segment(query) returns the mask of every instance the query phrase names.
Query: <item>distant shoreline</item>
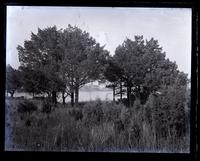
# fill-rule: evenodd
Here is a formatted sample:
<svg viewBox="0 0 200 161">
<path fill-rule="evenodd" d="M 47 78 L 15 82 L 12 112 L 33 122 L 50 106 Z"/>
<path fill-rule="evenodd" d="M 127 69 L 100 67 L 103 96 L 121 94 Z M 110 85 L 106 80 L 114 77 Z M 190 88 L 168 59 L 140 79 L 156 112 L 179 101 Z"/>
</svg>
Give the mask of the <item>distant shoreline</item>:
<svg viewBox="0 0 200 161">
<path fill-rule="evenodd" d="M 89 101 L 93 101 L 97 99 L 99 99 L 103 101 L 104 100 L 113 100 L 113 94 L 111 89 L 104 88 L 100 89 L 102 88 L 97 89 L 95 88 L 91 88 L 87 87 L 89 88 L 81 88 L 79 94 L 79 101 L 84 101 L 82 102 Z M 14 95 L 14 98 L 17 98 L 22 97 L 26 99 L 32 99 L 33 97 L 34 96 L 30 93 L 22 91 L 16 91 Z M 59 93 L 58 96 L 58 102 L 62 102 L 61 93 Z M 45 97 L 45 94 L 36 94 L 35 96 L 41 97 Z M 67 97 L 66 100 L 66 102 L 70 101 L 70 97 Z"/>
</svg>

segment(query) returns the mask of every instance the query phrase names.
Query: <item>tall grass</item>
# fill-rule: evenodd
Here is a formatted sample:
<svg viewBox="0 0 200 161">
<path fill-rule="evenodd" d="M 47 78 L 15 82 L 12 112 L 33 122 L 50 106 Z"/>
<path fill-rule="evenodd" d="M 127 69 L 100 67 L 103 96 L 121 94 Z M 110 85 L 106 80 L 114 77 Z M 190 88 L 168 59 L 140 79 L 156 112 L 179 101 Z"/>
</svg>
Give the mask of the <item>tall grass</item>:
<svg viewBox="0 0 200 161">
<path fill-rule="evenodd" d="M 156 129 L 156 125 L 155 120 L 152 119 L 152 112 L 146 107 L 137 102 L 132 107 L 128 108 L 122 104 L 118 104 L 111 102 L 103 102 L 99 100 L 87 103 L 83 103 L 76 107 L 72 107 L 69 105 L 64 106 L 60 104 L 56 106 L 50 105 L 52 109 L 50 112 L 45 112 L 44 108 L 46 105 L 39 100 L 33 100 L 30 102 L 38 108 L 27 113 L 22 113 L 19 109 L 21 104 L 23 104 L 24 100 L 10 99 L 6 101 L 6 115 L 13 119 L 5 121 L 11 125 L 5 127 L 12 130 L 12 135 L 7 135 L 12 138 L 7 140 L 5 144 L 7 150 L 56 151 L 120 151 L 135 152 L 189 152 L 189 132 L 186 132 L 183 136 L 179 137 L 175 136 L 176 131 L 172 131 L 163 137 L 159 135 Z M 12 141 L 8 145 L 8 140 Z"/>
</svg>

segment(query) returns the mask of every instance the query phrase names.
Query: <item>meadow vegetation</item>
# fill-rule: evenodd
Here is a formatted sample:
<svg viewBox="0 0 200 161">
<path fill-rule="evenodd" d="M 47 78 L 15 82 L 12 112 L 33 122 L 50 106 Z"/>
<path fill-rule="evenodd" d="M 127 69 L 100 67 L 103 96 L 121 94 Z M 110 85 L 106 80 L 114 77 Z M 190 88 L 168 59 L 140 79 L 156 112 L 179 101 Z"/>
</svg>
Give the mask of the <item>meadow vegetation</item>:
<svg viewBox="0 0 200 161">
<path fill-rule="evenodd" d="M 146 104 L 142 105 L 139 100 L 135 102 L 133 106 L 129 107 L 117 102 L 105 102 L 98 100 L 90 102 L 81 103 L 73 108 L 69 102 L 65 105 L 59 103 L 55 105 L 41 100 L 26 100 L 14 98 L 8 99 L 6 101 L 7 108 L 6 113 L 7 118 L 11 118 L 11 121 L 7 120 L 7 126 L 6 130 L 10 130 L 10 144 L 6 144 L 6 149 L 9 150 L 60 151 L 84 151 L 88 152 L 103 151 L 116 152 L 114 151 L 135 152 L 189 152 L 189 128 L 182 120 L 173 122 L 173 116 L 167 115 L 167 113 L 177 113 L 169 109 L 161 116 L 160 112 L 155 112 L 155 104 L 158 98 L 152 98 L 155 96 L 150 96 Z M 180 131 L 184 128 L 180 126 L 185 126 L 185 130 L 186 131 Z M 185 121 L 189 124 L 189 120 Z"/>
</svg>

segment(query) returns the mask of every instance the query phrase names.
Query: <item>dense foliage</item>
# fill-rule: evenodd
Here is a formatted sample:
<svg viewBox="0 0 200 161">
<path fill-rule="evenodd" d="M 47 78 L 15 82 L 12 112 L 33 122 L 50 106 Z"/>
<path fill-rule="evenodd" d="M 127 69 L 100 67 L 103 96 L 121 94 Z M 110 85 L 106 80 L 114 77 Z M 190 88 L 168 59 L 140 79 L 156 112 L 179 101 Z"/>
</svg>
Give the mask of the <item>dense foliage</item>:
<svg viewBox="0 0 200 161">
<path fill-rule="evenodd" d="M 152 95 L 148 100 L 146 104 L 142 105 L 139 101 L 135 101 L 134 105 L 130 108 L 128 108 L 122 104 L 117 104 L 113 102 L 103 102 L 99 100 L 94 102 L 90 102 L 74 107 L 69 104 L 63 105 L 58 103 L 55 108 L 53 104 L 49 105 L 55 110 L 47 113 L 42 111 L 45 104 L 40 104 L 40 101 L 31 100 L 30 104 L 34 103 L 36 107 L 37 104 L 37 109 L 30 111 L 28 115 L 24 115 L 21 111 L 16 110 L 29 103 L 25 102 L 21 102 L 22 100 L 15 99 L 6 103 L 12 110 L 8 113 L 12 118 L 9 128 L 12 128 L 11 145 L 6 144 L 6 148 L 12 150 L 41 150 L 47 151 L 51 150 L 74 151 L 119 151 L 146 152 L 150 151 L 159 152 L 189 152 L 189 129 L 185 127 L 185 132 L 180 135 L 180 131 L 177 127 L 183 126 L 183 120 L 179 120 L 179 123 L 164 116 L 168 115 L 166 110 L 162 115 L 158 109 L 155 113 L 154 105 L 160 103 L 158 99 L 162 99 L 162 96 L 156 97 Z M 175 110 L 171 108 L 168 112 L 174 115 L 179 114 L 178 108 Z M 165 108 L 162 106 L 157 106 L 157 109 Z"/>
<path fill-rule="evenodd" d="M 104 65 L 106 62 L 106 58 L 108 55 L 108 51 L 104 50 L 91 36 L 87 32 L 83 31 L 77 27 L 72 27 L 70 24 L 67 29 L 61 30 L 57 30 L 56 26 L 43 29 L 44 30 L 39 29 L 37 34 L 31 33 L 31 40 L 27 40 L 24 42 L 24 46 L 19 46 L 17 47 L 19 54 L 19 60 L 21 64 L 20 68 L 23 74 L 24 72 L 24 77 L 23 81 L 28 92 L 44 92 L 52 96 L 53 102 L 56 103 L 57 101 L 56 96 L 58 92 L 62 92 L 63 96 L 63 103 L 65 103 L 65 97 L 69 95 L 71 96 L 71 100 L 72 106 L 74 103 L 74 95 L 75 97 L 75 103 L 78 103 L 79 89 L 80 88 L 87 83 L 99 78 L 101 74 L 104 69 Z M 43 82 L 39 82 L 42 78 Z"/>
<path fill-rule="evenodd" d="M 129 106 L 133 104 L 135 99 L 138 98 L 140 99 L 142 103 L 145 103 L 149 96 L 151 94 L 160 90 L 163 85 L 174 85 L 174 84 L 183 86 L 187 86 L 187 75 L 183 73 L 178 71 L 176 63 L 172 62 L 165 58 L 165 54 L 162 49 L 159 45 L 157 40 L 152 39 L 144 41 L 143 36 L 136 36 L 134 41 L 127 38 L 123 43 L 116 48 L 115 54 L 112 59 L 110 59 L 109 63 L 104 75 L 105 75 L 106 79 L 112 83 L 112 87 L 118 88 L 121 90 L 116 94 L 120 94 L 120 100 L 123 94 L 124 88 L 127 95 L 127 105 Z M 175 82 L 179 80 L 179 84 Z"/>
<path fill-rule="evenodd" d="M 7 65 L 6 68 L 6 88 L 7 94 L 8 92 L 11 96 L 12 98 L 14 95 L 15 91 L 21 87 L 20 78 L 20 74 L 18 70 L 14 69 L 9 65 Z"/>
</svg>

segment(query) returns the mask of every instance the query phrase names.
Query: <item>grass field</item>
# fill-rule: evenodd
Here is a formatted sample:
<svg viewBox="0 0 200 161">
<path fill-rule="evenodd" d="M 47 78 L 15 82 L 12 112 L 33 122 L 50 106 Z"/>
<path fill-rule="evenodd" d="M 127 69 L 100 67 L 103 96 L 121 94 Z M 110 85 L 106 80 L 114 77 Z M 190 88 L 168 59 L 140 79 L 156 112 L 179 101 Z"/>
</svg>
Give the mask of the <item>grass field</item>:
<svg viewBox="0 0 200 161">
<path fill-rule="evenodd" d="M 55 105 L 39 100 L 34 100 L 14 99 L 10 98 L 6 100 L 6 128 L 5 149 L 17 151 L 19 150 L 32 151 L 76 151 L 93 152 L 97 151 L 122 152 L 160 152 L 175 153 L 173 152 L 185 153 L 189 152 L 189 134 L 188 130 L 184 136 L 178 137 L 174 134 L 170 133 L 163 137 L 163 136 L 158 135 L 154 123 L 148 121 L 146 117 L 144 109 L 135 107 L 127 108 L 123 104 L 111 102 L 104 102 L 97 100 L 92 102 L 80 103 L 77 107 L 73 107 L 69 104 L 64 105 L 60 104 Z"/>
</svg>

